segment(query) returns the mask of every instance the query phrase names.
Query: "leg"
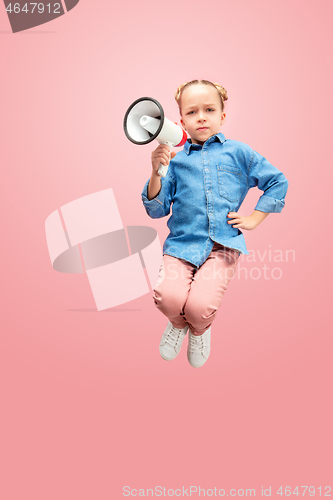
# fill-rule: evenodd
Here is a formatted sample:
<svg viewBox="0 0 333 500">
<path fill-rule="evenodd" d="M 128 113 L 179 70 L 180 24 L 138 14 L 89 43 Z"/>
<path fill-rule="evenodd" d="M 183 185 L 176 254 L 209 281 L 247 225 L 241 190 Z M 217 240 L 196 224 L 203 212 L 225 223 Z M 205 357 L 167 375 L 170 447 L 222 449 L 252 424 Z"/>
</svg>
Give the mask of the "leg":
<svg viewBox="0 0 333 500">
<path fill-rule="evenodd" d="M 156 306 L 169 320 L 176 328 L 181 329 L 187 326 L 184 316 L 184 309 L 191 287 L 195 266 L 183 260 L 167 255 L 163 255 L 163 260 L 160 268 L 158 281 L 154 290 L 154 294 L 153 298 Z"/>
<path fill-rule="evenodd" d="M 238 260 L 239 252 L 215 243 L 211 253 L 203 265 L 195 272 L 191 288 L 185 308 L 185 318 L 193 335 L 202 335 L 211 325 L 216 316 L 217 311 L 221 304 L 223 296 L 227 288 L 228 284 L 234 275 Z"/>
<path fill-rule="evenodd" d="M 170 320 L 162 336 L 159 348 L 162 358 L 169 361 L 174 359 L 179 353 L 184 339 L 188 330 L 188 326 L 184 318 L 184 306 L 187 300 L 194 272 L 195 266 L 183 260 L 166 255 L 165 254 L 160 268 L 158 281 L 154 291 L 154 301 L 159 310 Z"/>
</svg>

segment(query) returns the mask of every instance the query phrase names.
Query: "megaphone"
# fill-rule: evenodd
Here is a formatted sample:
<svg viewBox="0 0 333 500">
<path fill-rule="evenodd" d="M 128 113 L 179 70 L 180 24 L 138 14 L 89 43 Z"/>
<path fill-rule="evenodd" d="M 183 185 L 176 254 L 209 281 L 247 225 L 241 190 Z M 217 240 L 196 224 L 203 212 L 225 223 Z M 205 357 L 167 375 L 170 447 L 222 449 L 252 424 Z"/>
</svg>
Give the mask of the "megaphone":
<svg viewBox="0 0 333 500">
<path fill-rule="evenodd" d="M 181 127 L 165 118 L 163 109 L 160 103 L 154 99 L 149 97 L 142 97 L 133 102 L 126 112 L 124 119 L 124 130 L 127 138 L 135 144 L 142 145 L 150 143 L 155 139 L 161 144 L 167 144 L 170 148 L 183 146 L 187 139 L 187 134 Z M 160 163 L 158 172 L 161 177 L 165 177 L 168 167 Z"/>
</svg>

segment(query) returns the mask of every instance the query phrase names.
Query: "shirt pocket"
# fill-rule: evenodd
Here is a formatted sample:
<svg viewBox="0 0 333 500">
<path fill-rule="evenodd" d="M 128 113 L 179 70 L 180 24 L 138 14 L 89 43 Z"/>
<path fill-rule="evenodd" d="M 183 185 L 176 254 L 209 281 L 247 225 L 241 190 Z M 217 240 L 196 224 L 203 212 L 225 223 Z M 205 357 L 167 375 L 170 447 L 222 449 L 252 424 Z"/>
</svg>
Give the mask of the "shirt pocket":
<svg viewBox="0 0 333 500">
<path fill-rule="evenodd" d="M 240 199 L 241 177 L 241 168 L 236 166 L 226 165 L 217 165 L 218 178 L 219 190 L 220 195 L 226 199 L 230 202 L 236 202 Z"/>
</svg>

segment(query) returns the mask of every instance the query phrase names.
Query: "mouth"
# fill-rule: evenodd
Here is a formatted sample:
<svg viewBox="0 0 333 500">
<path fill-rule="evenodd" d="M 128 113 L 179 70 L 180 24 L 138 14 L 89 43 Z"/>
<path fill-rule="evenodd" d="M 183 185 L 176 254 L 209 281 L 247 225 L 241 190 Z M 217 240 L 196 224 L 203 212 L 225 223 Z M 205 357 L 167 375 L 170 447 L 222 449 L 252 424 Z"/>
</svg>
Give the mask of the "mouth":
<svg viewBox="0 0 333 500">
<path fill-rule="evenodd" d="M 208 127 L 201 127 L 196 130 L 198 131 L 204 131 L 208 129 Z"/>
</svg>

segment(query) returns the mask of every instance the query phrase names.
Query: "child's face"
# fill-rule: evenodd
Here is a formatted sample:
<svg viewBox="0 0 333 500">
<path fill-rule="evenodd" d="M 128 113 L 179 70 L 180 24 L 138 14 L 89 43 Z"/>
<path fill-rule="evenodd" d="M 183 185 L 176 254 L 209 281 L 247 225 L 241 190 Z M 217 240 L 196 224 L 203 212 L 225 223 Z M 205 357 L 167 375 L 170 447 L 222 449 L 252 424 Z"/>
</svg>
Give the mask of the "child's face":
<svg viewBox="0 0 333 500">
<path fill-rule="evenodd" d="M 218 91 L 212 85 L 204 84 L 194 84 L 183 90 L 181 97 L 181 123 L 190 136 L 194 144 L 203 144 L 210 137 L 218 133 L 222 124 L 225 122 L 226 115 L 222 110 L 221 100 Z"/>
</svg>

